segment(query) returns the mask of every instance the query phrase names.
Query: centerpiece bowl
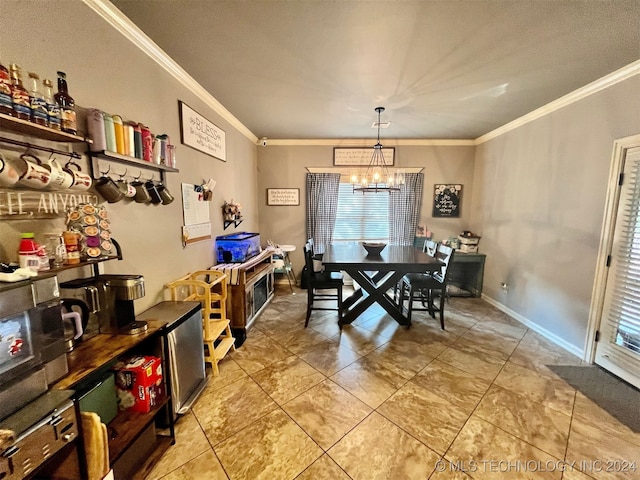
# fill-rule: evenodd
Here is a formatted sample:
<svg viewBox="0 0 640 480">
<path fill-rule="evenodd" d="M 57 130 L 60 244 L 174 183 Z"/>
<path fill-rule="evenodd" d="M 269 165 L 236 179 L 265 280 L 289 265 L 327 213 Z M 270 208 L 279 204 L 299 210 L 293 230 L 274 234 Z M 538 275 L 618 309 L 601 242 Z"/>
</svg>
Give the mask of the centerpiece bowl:
<svg viewBox="0 0 640 480">
<path fill-rule="evenodd" d="M 362 245 L 368 253 L 368 255 L 379 255 L 384 248 L 385 248 L 387 244 L 386 243 L 378 242 L 362 242 Z"/>
</svg>

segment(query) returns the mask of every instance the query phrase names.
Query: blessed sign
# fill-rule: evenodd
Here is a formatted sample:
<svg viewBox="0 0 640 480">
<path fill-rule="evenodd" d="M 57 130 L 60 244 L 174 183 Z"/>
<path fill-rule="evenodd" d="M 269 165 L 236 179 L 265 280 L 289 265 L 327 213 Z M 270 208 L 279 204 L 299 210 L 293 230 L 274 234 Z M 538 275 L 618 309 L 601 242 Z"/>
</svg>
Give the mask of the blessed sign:
<svg viewBox="0 0 640 480">
<path fill-rule="evenodd" d="M 184 103 L 179 101 L 181 136 L 182 143 L 213 157 L 226 161 L 226 153 L 225 132 Z"/>
</svg>

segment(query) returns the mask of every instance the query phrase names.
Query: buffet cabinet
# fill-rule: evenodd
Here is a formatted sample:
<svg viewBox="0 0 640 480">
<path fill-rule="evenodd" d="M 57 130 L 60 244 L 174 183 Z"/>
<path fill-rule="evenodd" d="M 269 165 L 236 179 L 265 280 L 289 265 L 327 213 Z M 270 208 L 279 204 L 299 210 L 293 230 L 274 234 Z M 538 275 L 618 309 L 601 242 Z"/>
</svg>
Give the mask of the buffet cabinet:
<svg viewBox="0 0 640 480">
<path fill-rule="evenodd" d="M 250 260 L 238 266 L 237 282 L 231 284 L 228 292 L 227 303 L 227 315 L 231 321 L 231 327 L 237 346 L 241 345 L 245 338 L 248 330 L 261 312 L 274 297 L 274 268 L 272 262 L 273 251 L 266 250 Z"/>
</svg>

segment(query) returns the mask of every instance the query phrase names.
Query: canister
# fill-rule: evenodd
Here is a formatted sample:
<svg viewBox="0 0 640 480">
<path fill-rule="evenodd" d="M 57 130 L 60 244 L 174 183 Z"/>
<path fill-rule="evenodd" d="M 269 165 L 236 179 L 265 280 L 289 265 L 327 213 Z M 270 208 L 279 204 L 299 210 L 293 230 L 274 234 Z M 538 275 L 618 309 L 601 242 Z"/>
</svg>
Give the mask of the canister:
<svg viewBox="0 0 640 480">
<path fill-rule="evenodd" d="M 103 116 L 105 131 L 107 150 L 113 152 L 117 152 L 115 133 L 114 125 L 113 120 L 110 114 L 103 112 Z"/>
<path fill-rule="evenodd" d="M 131 122 L 126 122 L 124 126 L 125 134 L 125 145 L 127 150 L 125 154 L 131 157 L 135 157 L 135 142 L 134 127 Z"/>
<path fill-rule="evenodd" d="M 141 130 L 142 140 L 142 159 L 150 162 L 152 161 L 153 151 L 153 136 L 149 128 L 143 124 L 139 124 Z"/>
<path fill-rule="evenodd" d="M 113 115 L 112 117 L 113 121 L 115 134 L 116 148 L 117 153 L 121 154 L 125 154 L 123 124 L 122 117 L 118 115 Z"/>
<path fill-rule="evenodd" d="M 94 152 L 107 150 L 105 127 L 103 113 L 100 109 L 90 109 L 87 119 L 87 129 L 92 141 L 90 145 L 90 150 Z"/>
<path fill-rule="evenodd" d="M 134 154 L 135 158 L 143 159 L 143 153 L 142 138 L 141 129 L 139 124 L 132 124 L 134 131 Z"/>
</svg>

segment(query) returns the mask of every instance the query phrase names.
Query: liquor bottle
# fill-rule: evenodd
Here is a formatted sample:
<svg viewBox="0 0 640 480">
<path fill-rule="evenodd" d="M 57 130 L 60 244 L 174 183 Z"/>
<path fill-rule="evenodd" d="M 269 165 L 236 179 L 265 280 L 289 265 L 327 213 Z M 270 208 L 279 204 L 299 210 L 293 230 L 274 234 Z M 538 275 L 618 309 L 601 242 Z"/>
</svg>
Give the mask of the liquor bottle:
<svg viewBox="0 0 640 480">
<path fill-rule="evenodd" d="M 29 95 L 22 82 L 22 77 L 20 67 L 19 65 L 12 63 L 10 66 L 11 79 L 12 83 L 12 97 L 14 116 L 23 120 L 31 120 L 31 112 Z"/>
<path fill-rule="evenodd" d="M 68 94 L 68 88 L 66 80 L 66 75 L 64 72 L 58 71 L 58 92 L 53 96 L 60 107 L 61 117 L 61 127 L 62 131 L 75 135 L 77 132 L 77 124 L 74 99 Z"/>
<path fill-rule="evenodd" d="M 49 79 L 43 79 L 44 92 L 44 96 L 47 107 L 48 121 L 50 128 L 58 130 L 61 130 L 60 110 L 59 106 L 54 98 L 52 81 Z"/>
<path fill-rule="evenodd" d="M 31 121 L 39 125 L 48 126 L 48 118 L 46 102 L 43 95 L 40 91 L 40 80 L 38 75 L 33 72 L 27 72 L 30 80 L 29 90 L 31 113 Z"/>
<path fill-rule="evenodd" d="M 0 113 L 13 116 L 13 105 L 11 85 L 11 80 L 9 71 L 0 61 Z"/>
</svg>

